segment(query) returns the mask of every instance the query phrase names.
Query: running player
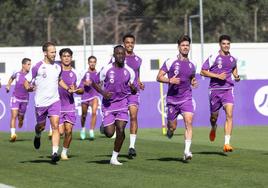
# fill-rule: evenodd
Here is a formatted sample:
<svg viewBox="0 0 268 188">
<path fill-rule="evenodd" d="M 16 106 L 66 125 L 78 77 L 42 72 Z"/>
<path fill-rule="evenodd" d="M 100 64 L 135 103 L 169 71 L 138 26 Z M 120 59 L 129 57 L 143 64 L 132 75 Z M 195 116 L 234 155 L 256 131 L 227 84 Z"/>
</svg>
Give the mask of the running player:
<svg viewBox="0 0 268 188">
<path fill-rule="evenodd" d="M 112 156 L 109 164 L 116 165 L 123 165 L 118 160 L 118 156 L 125 138 L 125 127 L 127 123 L 128 119 L 128 107 L 127 98 L 129 94 L 128 87 L 131 87 L 132 94 L 136 92 L 136 88 L 133 84 L 135 76 L 135 72 L 124 63 L 125 59 L 125 50 L 123 46 L 119 45 L 114 47 L 114 57 L 113 62 L 109 64 L 100 71 L 99 76 L 99 81 L 104 83 L 104 89 L 101 88 L 101 86 L 96 84 L 94 79 L 93 82 L 93 86 L 103 97 L 102 106 L 103 118 L 104 132 L 106 136 L 110 138 L 114 135 L 114 132 L 116 132 L 116 136 L 114 144 L 114 148 Z"/>
<path fill-rule="evenodd" d="M 138 127 L 138 123 L 137 119 L 138 111 L 140 100 L 140 89 L 144 90 L 144 85 L 140 80 L 140 68 L 142 61 L 142 59 L 134 53 L 135 37 L 131 34 L 126 34 L 123 38 L 123 43 L 125 48 L 126 54 L 125 63 L 131 68 L 132 68 L 135 73 L 135 76 L 134 85 L 137 89 L 137 93 L 135 94 L 130 94 L 128 97 L 128 108 L 130 115 L 130 142 L 128 154 L 129 159 L 134 159 L 132 158 L 136 156 L 135 144 L 137 135 Z"/>
<path fill-rule="evenodd" d="M 232 132 L 233 122 L 233 112 L 234 98 L 233 91 L 234 83 L 232 80 L 232 74 L 236 82 L 240 81 L 240 77 L 239 77 L 236 63 L 237 59 L 230 54 L 230 46 L 231 40 L 230 36 L 226 35 L 221 35 L 219 38 L 219 42 L 220 50 L 215 54 L 210 56 L 204 63 L 202 67 L 201 74 L 202 75 L 210 78 L 209 94 L 210 106 L 210 114 L 211 130 L 209 135 L 210 141 L 214 141 L 216 136 L 217 122 L 218 117 L 220 108 L 223 107 L 225 112 L 226 118 L 224 129 L 225 138 L 223 150 L 225 152 L 232 152 L 233 148 L 230 144 L 230 140 Z"/>
<path fill-rule="evenodd" d="M 97 58 L 94 56 L 90 56 L 88 59 L 88 66 L 89 66 L 87 71 L 84 75 L 79 86 L 84 88 L 84 92 L 81 98 L 81 105 L 82 109 L 81 124 L 82 128 L 80 132 L 80 137 L 83 141 L 86 137 L 86 132 L 85 123 L 88 111 L 88 107 L 90 106 L 92 110 L 91 117 L 90 127 L 89 132 L 89 138 L 90 140 L 94 140 L 94 129 L 96 124 L 99 95 L 97 91 L 92 87 L 92 78 L 96 77 L 97 71 L 96 73 L 96 68 Z"/>
<path fill-rule="evenodd" d="M 40 144 L 41 132 L 45 129 L 46 121 L 46 117 L 49 117 L 51 126 L 53 130 L 52 135 L 52 153 L 51 157 L 52 163 L 56 163 L 60 159 L 58 153 L 60 137 L 59 130 L 59 119 L 61 107 L 58 89 L 59 85 L 61 86 L 70 93 L 74 92 L 73 89 L 68 87 L 60 77 L 61 71 L 61 66 L 54 62 L 56 54 L 56 48 L 54 43 L 50 42 L 43 43 L 42 49 L 44 54 L 44 60 L 37 63 L 25 77 L 24 86 L 28 91 L 30 87 L 30 83 L 34 78 L 35 80 L 36 91 L 35 96 L 35 103 L 36 119 L 37 123 L 35 127 L 35 131 L 34 144 L 35 149 L 40 149 Z"/>
<path fill-rule="evenodd" d="M 73 93 L 70 93 L 60 86 L 59 88 L 59 92 L 61 104 L 61 110 L 59 126 L 59 130 L 61 135 L 64 135 L 63 148 L 62 147 L 61 158 L 63 160 L 68 160 L 68 157 L 67 153 L 70 146 L 70 144 L 72 140 L 72 133 L 73 125 L 75 125 L 76 120 L 75 107 L 75 103 Z M 84 93 L 83 92 L 83 88 L 76 88 L 77 86 L 77 75 L 75 71 L 71 66 L 73 53 L 71 49 L 69 48 L 62 48 L 59 53 L 61 61 L 62 70 L 61 77 L 64 82 L 71 88 L 77 92 L 74 93 L 80 94 Z"/>
<path fill-rule="evenodd" d="M 168 122 L 167 127 L 167 137 L 171 139 L 177 126 L 177 118 L 180 113 L 183 117 L 185 127 L 185 131 L 184 135 L 185 145 L 183 160 L 188 160 L 192 159 L 192 154 L 190 150 L 192 139 L 192 125 L 194 110 L 192 99 L 192 90 L 191 86 L 195 87 L 197 86 L 197 82 L 195 78 L 195 67 L 193 63 L 188 60 L 188 55 L 190 48 L 191 39 L 186 35 L 182 35 L 178 40 L 178 47 L 179 53 L 176 58 L 167 59 L 159 71 L 157 77 L 157 81 L 168 84 L 168 90 L 166 99 L 167 107 L 167 118 Z M 164 76 L 167 74 L 167 77 Z"/>
<path fill-rule="evenodd" d="M 6 86 L 6 90 L 7 94 L 10 90 L 10 87 L 13 81 L 16 80 L 15 86 L 10 102 L 11 110 L 10 131 L 11 131 L 10 142 L 15 142 L 17 137 L 16 130 L 16 120 L 18 117 L 18 126 L 20 129 L 23 125 L 24 115 L 25 115 L 29 99 L 29 94 L 28 92 L 33 90 L 33 86 L 27 91 L 24 87 L 25 75 L 30 71 L 31 65 L 31 60 L 28 58 L 23 58 L 22 61 L 22 67 L 20 71 L 15 71 L 10 78 Z"/>
</svg>

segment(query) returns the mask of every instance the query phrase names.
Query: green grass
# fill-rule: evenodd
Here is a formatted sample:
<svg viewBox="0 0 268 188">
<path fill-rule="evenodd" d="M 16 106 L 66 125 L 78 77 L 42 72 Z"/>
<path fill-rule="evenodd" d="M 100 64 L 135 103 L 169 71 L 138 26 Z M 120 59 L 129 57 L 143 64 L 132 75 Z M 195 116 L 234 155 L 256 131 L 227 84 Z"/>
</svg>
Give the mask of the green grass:
<svg viewBox="0 0 268 188">
<path fill-rule="evenodd" d="M 13 143 L 8 143 L 9 133 L 0 133 L 0 183 L 11 185 L 16 187 L 29 188 L 55 187 L 59 188 L 76 187 L 147 187 L 188 187 L 229 187 L 268 187 L 268 127 L 235 127 L 231 141 L 235 149 L 234 152 L 226 154 L 222 152 L 223 142 L 223 132 L 222 128 L 218 128 L 216 142 L 210 143 L 208 139 L 209 128 L 195 128 L 192 146 L 193 158 L 188 164 L 181 161 L 183 150 L 183 135 L 184 129 L 178 128 L 173 138 L 170 140 L 161 135 L 161 129 L 140 129 L 137 140 L 136 147 L 139 155 L 133 160 L 128 160 L 127 155 L 129 140 L 127 129 L 127 137 L 123 146 L 119 160 L 123 162 L 123 166 L 112 166 L 108 164 L 113 147 L 113 139 L 109 139 L 97 133 L 95 141 L 91 142 L 87 140 L 80 142 L 78 132 L 74 132 L 74 138 L 71 146 L 70 157 L 70 161 L 60 161 L 57 166 L 50 164 L 50 159 L 51 147 L 46 133 L 43 134 L 41 147 L 39 151 L 34 150 L 32 142 L 33 133 L 18 133 L 19 138 L 17 142 Z"/>
</svg>

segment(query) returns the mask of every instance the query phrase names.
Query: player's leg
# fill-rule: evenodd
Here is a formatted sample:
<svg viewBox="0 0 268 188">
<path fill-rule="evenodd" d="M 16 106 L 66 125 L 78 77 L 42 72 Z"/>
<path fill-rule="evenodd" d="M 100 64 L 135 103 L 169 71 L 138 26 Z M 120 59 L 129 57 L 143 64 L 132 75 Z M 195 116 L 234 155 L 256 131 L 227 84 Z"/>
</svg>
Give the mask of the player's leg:
<svg viewBox="0 0 268 188">
<path fill-rule="evenodd" d="M 59 147 L 60 140 L 59 123 L 59 119 L 61 112 L 61 105 L 60 101 L 58 101 L 49 106 L 48 110 L 48 114 L 50 121 L 50 122 L 52 129 L 52 152 L 51 159 L 53 163 L 57 162 L 59 159 L 58 151 Z"/>
<path fill-rule="evenodd" d="M 59 159 L 58 152 L 60 139 L 59 124 L 59 116 L 55 115 L 52 115 L 49 117 L 52 130 L 52 154 L 51 158 L 52 162 L 57 162 Z"/>
<path fill-rule="evenodd" d="M 17 137 L 15 130 L 16 132 L 16 119 L 18 115 L 18 109 L 11 109 L 11 113 L 10 128 L 11 135 L 10 138 L 10 142 L 15 142 Z"/>
<path fill-rule="evenodd" d="M 34 144 L 35 149 L 39 149 L 41 144 L 40 139 L 41 141 L 41 134 L 42 132 L 45 128 L 46 123 L 47 111 L 48 107 L 35 107 L 36 119 L 37 123 L 35 127 L 35 131 Z"/>
<path fill-rule="evenodd" d="M 72 132 L 73 124 L 72 124 L 69 122 L 64 122 L 64 126 L 63 124 L 64 130 L 64 136 L 63 147 L 61 155 L 61 159 L 66 160 L 68 160 L 68 156 L 67 153 L 70 146 L 70 144 L 72 140 Z"/>
<path fill-rule="evenodd" d="M 184 140 L 185 142 L 184 156 L 183 158 L 184 160 L 188 160 L 192 159 L 192 154 L 190 150 L 191 145 L 192 141 L 192 129 L 193 113 L 191 112 L 184 112 L 183 114 L 183 118 L 185 126 Z"/>
<path fill-rule="evenodd" d="M 130 117 L 130 142 L 128 154 L 129 158 L 131 159 L 136 156 L 135 144 L 137 135 L 138 127 L 137 117 L 138 111 L 138 107 L 135 105 L 130 105 L 128 109 L 129 109 Z"/>
<path fill-rule="evenodd" d="M 224 107 L 225 112 L 226 116 L 226 119 L 224 129 L 225 138 L 224 149 L 225 152 L 229 152 L 233 151 L 233 149 L 230 144 L 231 134 L 232 134 L 233 120 L 233 104 L 229 103 L 230 104 L 225 104 Z"/>
<path fill-rule="evenodd" d="M 210 100 L 210 117 L 211 129 L 209 134 L 209 138 L 212 143 L 214 141 L 216 137 L 217 121 L 219 113 L 219 110 L 222 106 L 221 99 L 221 95 L 220 91 L 214 90 L 216 91 L 210 91 L 209 102 Z"/>
<path fill-rule="evenodd" d="M 19 107 L 18 116 L 18 127 L 21 128 L 22 128 L 24 119 L 24 115 L 25 115 L 28 103 L 29 102 L 21 102 Z"/>
<path fill-rule="evenodd" d="M 127 123 L 126 121 L 117 120 L 115 121 L 116 137 L 114 143 L 114 148 L 113 153 L 111 158 L 110 163 L 114 165 L 121 165 L 123 164 L 118 161 L 118 156 L 120 151 L 125 138 L 125 127 Z"/>
<path fill-rule="evenodd" d="M 90 140 L 94 140 L 94 131 L 96 124 L 97 116 L 98 102 L 98 98 L 94 98 L 91 102 L 92 103 L 91 106 L 92 109 L 91 120 L 90 124 L 89 137 Z"/>
<path fill-rule="evenodd" d="M 82 110 L 81 121 L 81 127 L 80 136 L 81 140 L 84 140 L 86 137 L 86 132 L 85 123 L 87 115 L 88 108 L 89 104 L 86 102 L 82 102 L 81 105 Z"/>
<path fill-rule="evenodd" d="M 167 136 L 170 140 L 173 136 L 174 132 L 175 131 L 177 126 L 177 122 L 178 110 L 176 109 L 176 105 L 168 104 L 167 105 L 168 109 L 167 110 Z"/>
</svg>

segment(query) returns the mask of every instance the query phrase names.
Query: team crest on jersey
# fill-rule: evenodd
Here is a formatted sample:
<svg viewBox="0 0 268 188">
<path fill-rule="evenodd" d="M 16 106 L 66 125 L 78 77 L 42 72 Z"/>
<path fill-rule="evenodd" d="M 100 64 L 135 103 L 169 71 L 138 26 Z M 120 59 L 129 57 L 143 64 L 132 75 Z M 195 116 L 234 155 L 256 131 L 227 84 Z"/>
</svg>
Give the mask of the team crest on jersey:
<svg viewBox="0 0 268 188">
<path fill-rule="evenodd" d="M 218 68 L 221 69 L 222 67 L 222 58 L 218 58 L 217 62 L 218 64 Z"/>
<path fill-rule="evenodd" d="M 114 83 L 114 79 L 112 77 L 111 79 L 110 77 L 109 82 L 113 84 Z"/>
<path fill-rule="evenodd" d="M 189 68 L 191 69 L 192 68 L 192 64 L 190 62 L 189 64 Z"/>
<path fill-rule="evenodd" d="M 179 73 L 180 67 L 178 63 L 176 63 L 174 68 L 175 70 L 174 71 L 174 75 L 178 75 Z"/>
<path fill-rule="evenodd" d="M 230 61 L 233 62 L 234 58 L 233 60 L 233 57 L 230 57 Z"/>
<path fill-rule="evenodd" d="M 73 77 L 73 73 L 71 71 L 69 74 L 70 77 Z"/>
</svg>

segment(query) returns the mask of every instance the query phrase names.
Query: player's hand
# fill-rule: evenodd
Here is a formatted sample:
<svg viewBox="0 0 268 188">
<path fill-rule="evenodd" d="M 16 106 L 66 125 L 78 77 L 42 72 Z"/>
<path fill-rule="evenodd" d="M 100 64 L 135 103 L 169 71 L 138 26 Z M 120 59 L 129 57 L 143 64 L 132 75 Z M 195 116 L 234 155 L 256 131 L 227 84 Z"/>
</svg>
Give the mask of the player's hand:
<svg viewBox="0 0 268 188">
<path fill-rule="evenodd" d="M 226 78 L 226 73 L 224 72 L 222 73 L 217 75 L 217 78 L 221 80 L 225 80 Z"/>
<path fill-rule="evenodd" d="M 137 88 L 132 84 L 130 84 L 131 94 L 134 95 L 137 93 Z"/>
<path fill-rule="evenodd" d="M 236 82 L 239 82 L 240 81 L 240 77 L 241 76 L 237 75 L 235 76 L 234 77 Z"/>
<path fill-rule="evenodd" d="M 6 85 L 5 90 L 6 88 L 6 93 L 9 93 L 10 89 L 10 86 L 8 85 Z"/>
<path fill-rule="evenodd" d="M 31 84 L 28 90 L 26 91 L 31 92 L 32 92 L 36 90 L 36 87 L 32 85 Z"/>
<path fill-rule="evenodd" d="M 103 98 L 107 100 L 108 100 L 112 97 L 112 93 L 110 92 L 104 92 L 103 94 Z"/>
<path fill-rule="evenodd" d="M 169 79 L 169 83 L 172 84 L 180 84 L 180 78 L 177 78 L 175 74 L 173 77 Z"/>
<path fill-rule="evenodd" d="M 197 78 L 192 78 L 191 83 L 191 84 L 193 88 L 197 88 L 198 87 L 198 83 L 196 79 Z"/>
<path fill-rule="evenodd" d="M 145 86 L 143 82 L 138 82 L 139 88 L 142 90 L 146 89 L 145 88 Z"/>
<path fill-rule="evenodd" d="M 90 80 L 88 80 L 84 82 L 84 85 L 89 86 L 93 85 L 92 84 L 92 81 Z"/>
</svg>

